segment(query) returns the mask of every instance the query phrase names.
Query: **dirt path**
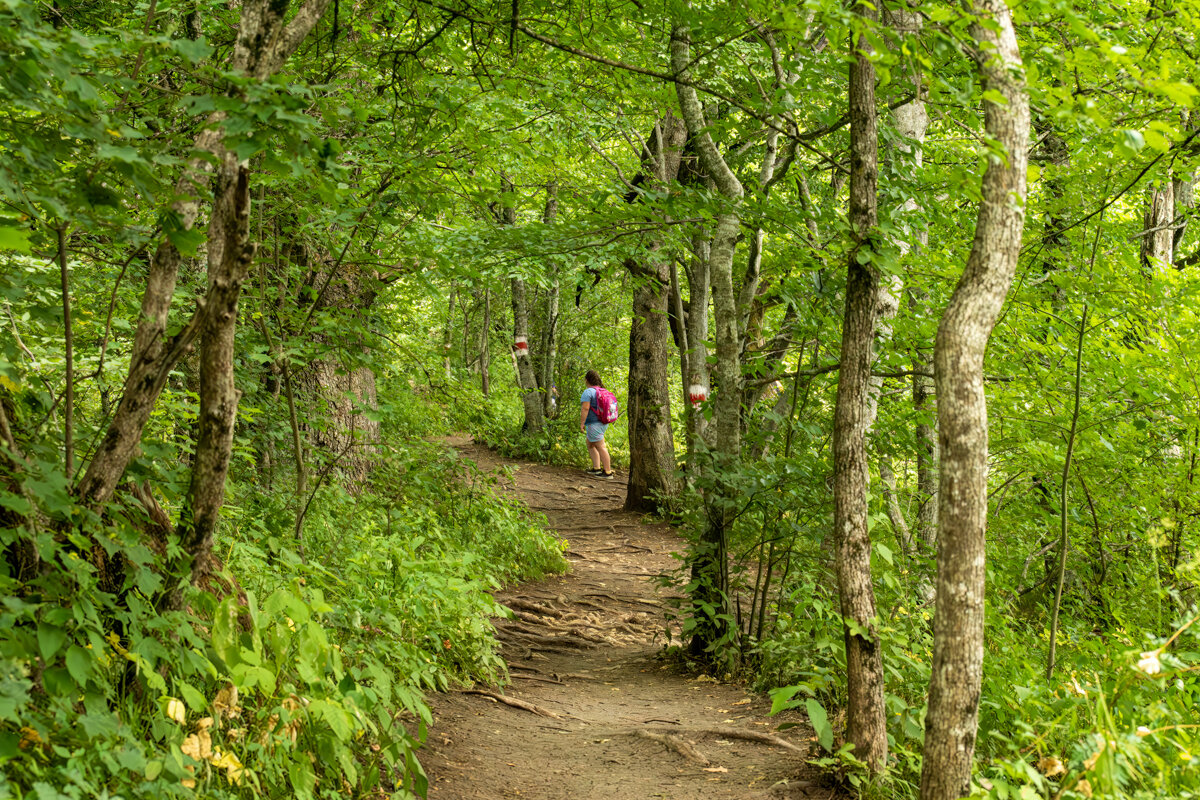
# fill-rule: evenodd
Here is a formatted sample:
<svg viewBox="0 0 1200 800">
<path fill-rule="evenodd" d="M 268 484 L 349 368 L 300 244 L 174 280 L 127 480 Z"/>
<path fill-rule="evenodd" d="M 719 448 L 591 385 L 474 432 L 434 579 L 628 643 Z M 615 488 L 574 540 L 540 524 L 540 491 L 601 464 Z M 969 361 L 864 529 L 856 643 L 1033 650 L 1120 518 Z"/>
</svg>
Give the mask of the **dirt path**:
<svg viewBox="0 0 1200 800">
<path fill-rule="evenodd" d="M 650 577 L 677 564 L 671 553 L 681 550 L 681 541 L 668 526 L 642 525 L 637 515 L 620 511 L 625 489 L 623 473 L 611 482 L 592 478 L 577 470 L 507 460 L 463 438 L 448 442 L 486 471 L 505 464 L 516 472 L 504 490 L 517 492 L 529 506 L 545 513 L 554 529 L 569 542 L 570 574 L 512 588 L 497 598 L 517 613 L 517 620 L 496 620 L 513 680 L 502 694 L 512 705 L 483 694 L 453 692 L 432 698 L 435 722 L 420 758 L 430 779 L 431 800 L 649 800 L 831 798 L 835 792 L 823 787 L 805 760 L 813 746 L 811 730 L 798 726 L 770 741 L 780 720 L 766 717 L 770 702 L 739 687 L 686 676 L 655 658 L 662 645 L 662 598 Z"/>
</svg>

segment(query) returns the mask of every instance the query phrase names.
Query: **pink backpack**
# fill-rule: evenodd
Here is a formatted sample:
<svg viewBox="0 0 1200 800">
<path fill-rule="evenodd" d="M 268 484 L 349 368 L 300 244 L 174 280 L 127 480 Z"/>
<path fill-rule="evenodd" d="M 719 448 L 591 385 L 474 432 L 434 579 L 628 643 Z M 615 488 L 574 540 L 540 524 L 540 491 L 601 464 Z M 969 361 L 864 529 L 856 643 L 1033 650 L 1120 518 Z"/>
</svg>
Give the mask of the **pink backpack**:
<svg viewBox="0 0 1200 800">
<path fill-rule="evenodd" d="M 601 423 L 608 424 L 617 421 L 619 414 L 619 406 L 616 397 L 610 391 L 603 387 L 593 387 L 596 393 L 596 397 L 592 409 Z"/>
</svg>

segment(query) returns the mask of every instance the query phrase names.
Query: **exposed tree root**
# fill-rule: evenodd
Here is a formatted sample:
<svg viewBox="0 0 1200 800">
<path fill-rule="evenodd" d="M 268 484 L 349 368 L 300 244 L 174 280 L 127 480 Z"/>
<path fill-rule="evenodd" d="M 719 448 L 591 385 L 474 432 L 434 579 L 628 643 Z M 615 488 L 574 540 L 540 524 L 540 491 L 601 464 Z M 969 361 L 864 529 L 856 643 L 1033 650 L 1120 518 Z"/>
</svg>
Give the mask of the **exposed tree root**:
<svg viewBox="0 0 1200 800">
<path fill-rule="evenodd" d="M 545 606 L 519 597 L 506 600 L 502 604 L 515 611 L 519 610 L 543 616 L 550 616 L 558 618 L 562 616 L 563 612 L 548 606 Z"/>
<path fill-rule="evenodd" d="M 503 704 L 541 716 L 556 719 L 564 719 L 562 715 L 529 702 L 507 696 L 491 691 L 479 689 L 465 689 L 460 691 L 465 694 L 472 694 L 486 697 Z"/>
<path fill-rule="evenodd" d="M 518 679 L 541 682 L 566 686 L 567 685 L 562 681 L 551 678 L 538 675 L 521 674 L 509 675 L 514 680 Z"/>
<path fill-rule="evenodd" d="M 729 739 L 736 739 L 764 744 L 779 747 L 805 757 L 809 755 L 808 751 L 775 735 L 761 732 L 729 727 L 708 727 L 704 728 L 691 728 L 685 729 L 680 732 L 696 735 L 711 735 Z"/>
<path fill-rule="evenodd" d="M 703 767 L 711 766 L 711 762 L 692 745 L 676 735 L 659 733 L 643 730 L 634 731 L 635 736 L 653 741 L 658 743 L 688 760 L 698 764 Z"/>
</svg>

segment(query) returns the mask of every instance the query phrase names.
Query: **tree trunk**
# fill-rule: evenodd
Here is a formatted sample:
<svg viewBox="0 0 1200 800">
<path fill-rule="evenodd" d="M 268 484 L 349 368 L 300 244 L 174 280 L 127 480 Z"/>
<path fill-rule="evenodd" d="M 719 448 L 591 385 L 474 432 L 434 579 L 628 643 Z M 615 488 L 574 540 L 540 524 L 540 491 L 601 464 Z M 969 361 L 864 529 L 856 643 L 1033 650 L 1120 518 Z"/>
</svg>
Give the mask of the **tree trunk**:
<svg viewBox="0 0 1200 800">
<path fill-rule="evenodd" d="M 877 218 L 877 140 L 874 83 L 875 77 L 868 40 L 863 35 L 853 45 L 853 60 L 849 71 L 850 167 L 850 197 L 849 220 L 853 246 L 849 254 L 842 345 L 833 434 L 834 468 L 834 531 L 837 571 L 846 650 L 848 707 L 846 740 L 855 745 L 855 754 L 874 773 L 885 767 L 887 752 L 886 719 L 881 645 L 873 624 L 876 611 L 870 568 L 871 547 L 868 530 L 866 433 L 872 421 L 871 363 L 880 292 L 878 268 L 874 265 Z M 878 11 L 860 2 L 853 10 L 870 27 L 877 19 Z"/>
<path fill-rule="evenodd" d="M 452 340 L 454 317 L 457 294 L 457 287 L 452 283 L 450 289 L 447 316 L 443 337 L 443 368 L 445 380 L 449 382 L 452 377 L 452 366 L 451 362 Z"/>
<path fill-rule="evenodd" d="M 546 296 L 545 317 L 541 350 L 541 376 L 540 385 L 543 391 L 543 414 L 548 418 L 557 417 L 557 400 L 555 396 L 556 384 L 555 380 L 556 368 L 560 291 L 557 263 L 551 266 L 552 282 Z M 546 203 L 543 215 L 543 223 L 548 226 L 555 222 L 558 209 L 557 184 L 551 182 L 546 185 Z"/>
<path fill-rule="evenodd" d="M 693 262 L 688 272 L 689 298 L 685 329 L 687 351 L 686 356 L 687 372 L 683 376 L 683 395 L 687 404 L 686 414 L 687 432 L 687 473 L 693 477 L 698 474 L 699 464 L 697 453 L 708 446 L 708 422 L 699 406 L 707 399 L 709 392 L 708 339 L 709 332 L 710 244 L 707 234 L 700 230 L 692 238 Z"/>
<path fill-rule="evenodd" d="M 253 260 L 255 246 L 248 242 L 250 201 L 248 168 L 238 165 L 233 153 L 226 153 L 218 181 L 217 198 L 210 219 L 208 237 L 210 242 L 220 242 L 220 247 L 209 247 L 208 284 L 208 308 L 200 338 L 200 406 L 196 424 L 195 446 L 189 489 L 177 528 L 183 553 L 191 559 L 191 577 L 195 583 L 211 571 L 211 552 L 224 496 L 240 393 L 235 384 L 233 356 L 240 290 Z M 170 607 L 180 608 L 181 594 L 171 596 Z"/>
<path fill-rule="evenodd" d="M 544 398 L 539 391 L 537 378 L 533 365 L 529 339 L 528 305 L 524 279 L 513 276 L 510 281 L 513 316 L 513 342 L 511 346 L 514 359 L 517 382 L 521 393 L 524 412 L 523 432 L 530 434 L 540 434 L 544 427 Z M 501 225 L 511 227 L 516 225 L 515 187 L 510 178 L 502 175 L 502 188 L 503 196 L 501 210 L 496 216 Z"/>
<path fill-rule="evenodd" d="M 1169 178 L 1163 180 L 1148 190 L 1147 205 L 1144 217 L 1143 234 L 1140 247 L 1140 256 L 1143 267 L 1149 272 L 1169 267 L 1173 264 L 1175 207 L 1173 182 Z"/>
<path fill-rule="evenodd" d="M 669 258 L 660 254 L 662 236 L 654 236 L 641 259 L 629 258 L 624 264 L 635 279 L 629 346 L 628 418 L 630 449 L 630 465 L 628 487 L 624 506 L 626 510 L 657 511 L 662 496 L 671 497 L 679 493 L 680 487 L 675 472 L 674 440 L 671 425 L 668 348 L 669 334 Z M 645 144 L 642 168 L 644 183 L 656 190 L 673 184 L 679 172 L 681 153 L 687 134 L 684 122 L 669 114 L 658 122 Z"/>
<path fill-rule="evenodd" d="M 740 365 L 739 319 L 732 278 L 732 267 L 740 225 L 740 208 L 744 192 L 742 185 L 720 154 L 708 131 L 696 90 L 690 83 L 690 48 L 688 27 L 678 24 L 673 27 L 670 46 L 672 67 L 677 76 L 676 91 L 685 123 L 696 147 L 701 165 L 726 201 L 717 215 L 709 262 L 715 316 L 717 361 L 715 372 L 717 391 L 714 404 L 716 429 L 713 465 L 714 489 L 706 500 L 708 511 L 706 524 L 693 567 L 698 589 L 694 598 L 699 608 L 712 609 L 715 613 L 696 612 L 705 616 L 690 644 L 693 654 L 709 653 L 715 645 L 728 639 L 729 605 L 726 556 L 727 534 L 734 508 L 733 490 L 724 477 L 736 469 L 740 451 L 741 370 Z M 694 350 L 688 362 L 697 361 Z M 711 653 L 719 659 L 723 654 Z"/>
<path fill-rule="evenodd" d="M 991 155 L 981 188 L 982 194 L 972 248 L 964 272 L 940 322 L 935 348 L 936 383 L 941 461 L 939 500 L 938 566 L 932 675 L 929 695 L 921 789 L 921 800 L 951 800 L 968 794 L 977 727 L 982 675 L 986 554 L 988 438 L 983 369 L 985 349 L 1016 270 L 1024 222 L 1028 135 L 1030 123 L 1028 98 L 1024 90 L 1020 55 L 1009 9 L 1002 0 L 974 0 L 974 12 L 984 23 L 971 26 L 979 45 L 975 56 L 983 84 L 986 135 L 1004 149 L 1004 156 Z M 996 91 L 1005 99 L 1000 103 L 985 98 Z"/>
<path fill-rule="evenodd" d="M 481 391 L 484 397 L 488 397 L 490 393 L 490 348 L 491 318 L 490 287 L 484 287 L 482 300 L 483 306 L 483 312 L 479 343 L 479 364 Z"/>
</svg>

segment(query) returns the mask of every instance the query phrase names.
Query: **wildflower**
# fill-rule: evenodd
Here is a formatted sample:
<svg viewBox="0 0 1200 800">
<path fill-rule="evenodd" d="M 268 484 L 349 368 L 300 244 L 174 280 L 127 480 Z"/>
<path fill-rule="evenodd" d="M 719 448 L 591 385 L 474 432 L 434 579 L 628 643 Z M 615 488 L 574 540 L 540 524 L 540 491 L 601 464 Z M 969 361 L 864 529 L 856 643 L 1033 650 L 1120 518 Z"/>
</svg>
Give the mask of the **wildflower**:
<svg viewBox="0 0 1200 800">
<path fill-rule="evenodd" d="M 1136 731 L 1137 736 L 1141 737 L 1145 737 L 1152 734 L 1154 732 L 1146 726 L 1139 726 Z"/>
<path fill-rule="evenodd" d="M 1162 666 L 1159 657 L 1159 650 L 1143 652 L 1139 661 L 1137 662 L 1136 669 L 1147 675 L 1154 675 L 1162 672 Z"/>
</svg>

